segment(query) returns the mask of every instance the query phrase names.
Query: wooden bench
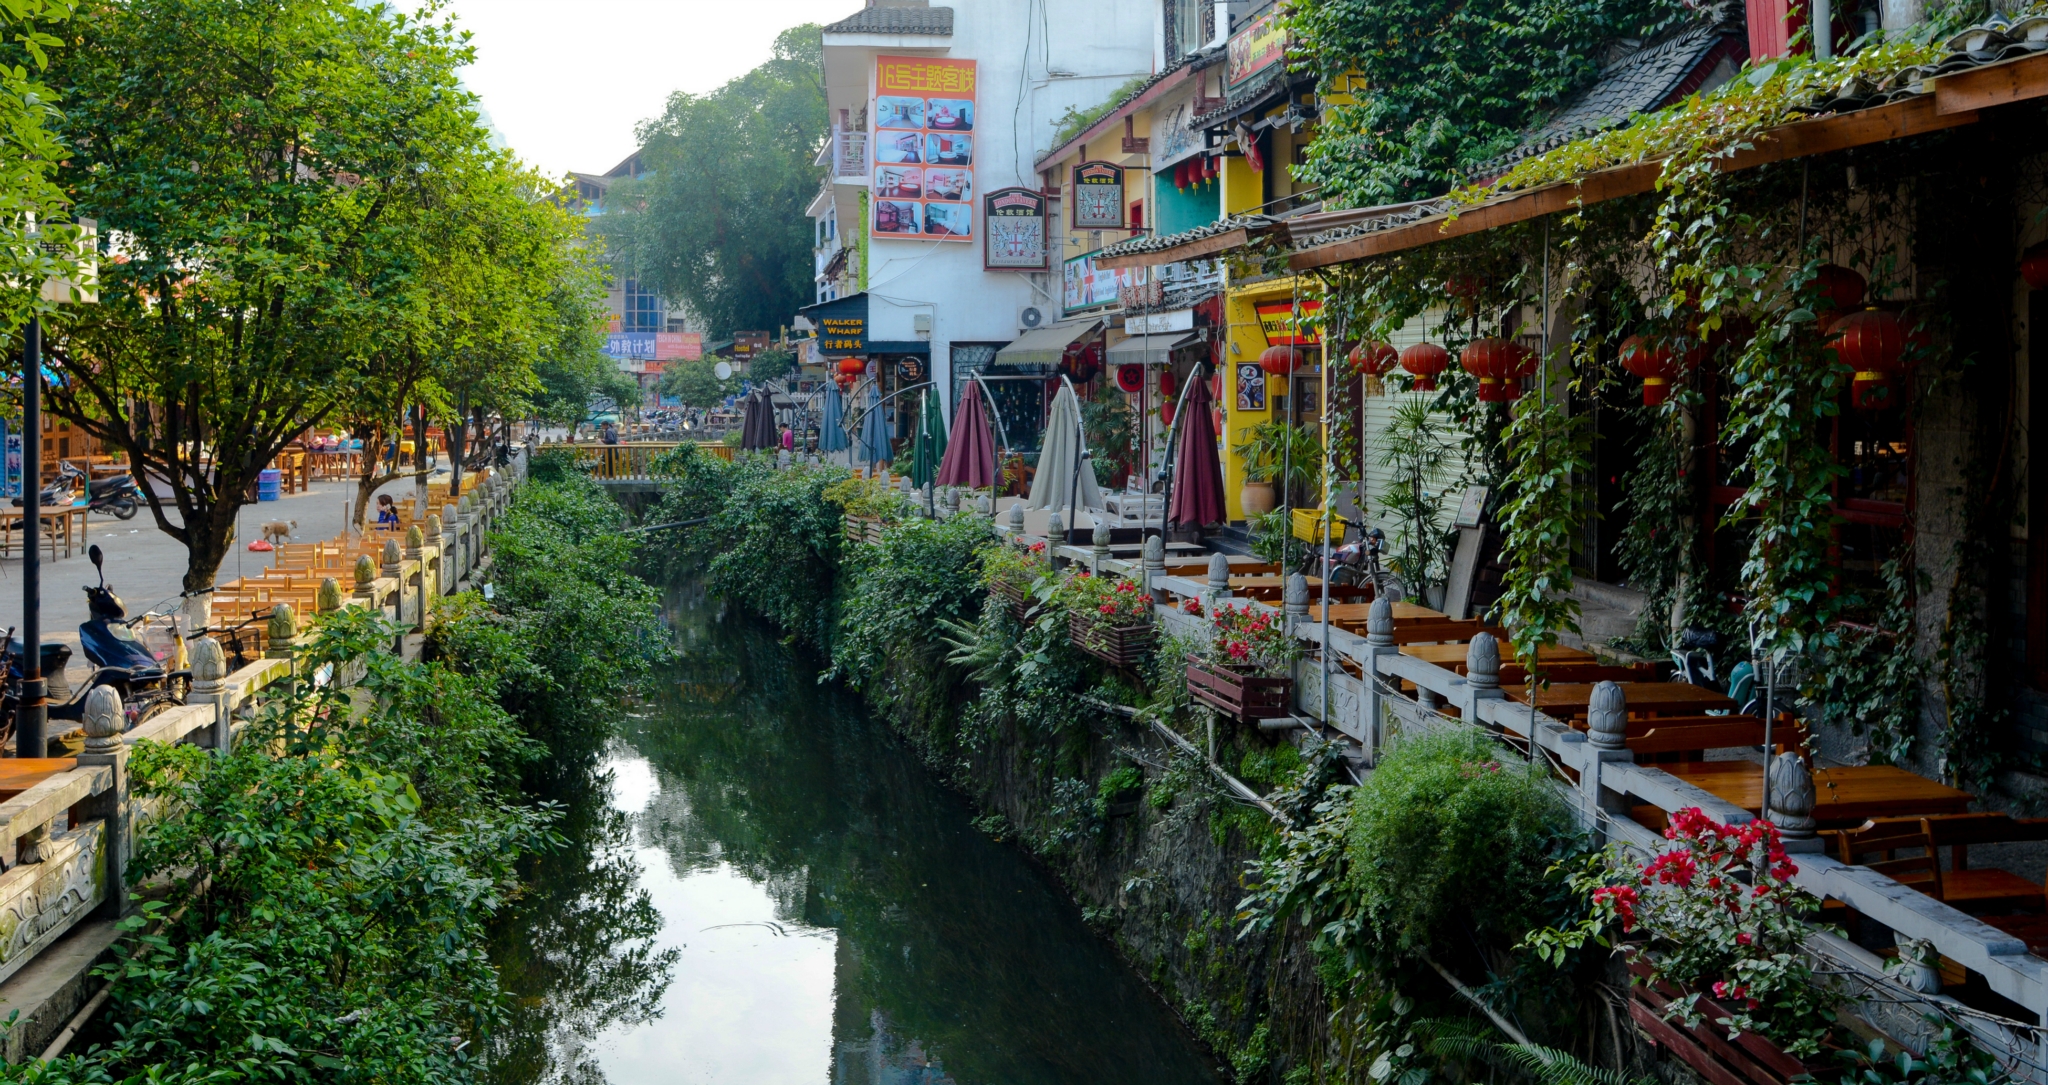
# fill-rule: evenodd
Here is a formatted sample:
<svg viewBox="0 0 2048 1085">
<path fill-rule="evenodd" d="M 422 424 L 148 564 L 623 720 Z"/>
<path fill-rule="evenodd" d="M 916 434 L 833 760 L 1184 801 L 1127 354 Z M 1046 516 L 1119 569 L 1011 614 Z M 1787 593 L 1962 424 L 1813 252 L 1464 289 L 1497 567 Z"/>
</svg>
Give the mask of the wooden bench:
<svg viewBox="0 0 2048 1085">
<path fill-rule="evenodd" d="M 1885 852 L 1885 861 L 1910 865 L 1914 860 L 1896 858 L 1897 851 L 1920 850 L 1918 860 L 1935 868 L 1933 886 L 1914 885 L 1948 903 L 1965 910 L 2022 908 L 2040 912 L 2048 903 L 2044 885 L 1998 868 L 1969 868 L 1966 849 L 1973 844 L 2048 841 L 2048 819 L 2016 819 L 2001 813 L 1968 813 L 1937 816 L 1873 819 L 1857 829 L 1828 832 L 1843 862 L 1856 862 L 1851 856 Z M 1949 869 L 1941 870 L 1938 856 L 1943 846 L 1952 849 Z"/>
</svg>

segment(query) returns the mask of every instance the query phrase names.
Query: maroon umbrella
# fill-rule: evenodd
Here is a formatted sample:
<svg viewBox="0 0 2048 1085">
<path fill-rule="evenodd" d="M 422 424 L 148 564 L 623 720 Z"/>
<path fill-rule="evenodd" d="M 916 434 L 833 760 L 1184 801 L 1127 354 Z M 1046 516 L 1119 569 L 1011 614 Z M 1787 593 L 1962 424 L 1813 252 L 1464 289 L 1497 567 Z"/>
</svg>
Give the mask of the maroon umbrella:
<svg viewBox="0 0 2048 1085">
<path fill-rule="evenodd" d="M 994 486 L 996 478 L 996 463 L 993 437 L 983 408 L 979 381 L 969 380 L 964 383 L 956 409 L 945 453 L 940 465 L 937 481 L 939 485 L 979 488 Z"/>
<path fill-rule="evenodd" d="M 1168 522 L 1185 526 L 1199 526 L 1226 521 L 1225 494 L 1207 379 L 1199 371 L 1190 377 L 1191 384 L 1179 416 L 1182 426 L 1172 483 L 1172 494 L 1167 516 Z"/>
</svg>

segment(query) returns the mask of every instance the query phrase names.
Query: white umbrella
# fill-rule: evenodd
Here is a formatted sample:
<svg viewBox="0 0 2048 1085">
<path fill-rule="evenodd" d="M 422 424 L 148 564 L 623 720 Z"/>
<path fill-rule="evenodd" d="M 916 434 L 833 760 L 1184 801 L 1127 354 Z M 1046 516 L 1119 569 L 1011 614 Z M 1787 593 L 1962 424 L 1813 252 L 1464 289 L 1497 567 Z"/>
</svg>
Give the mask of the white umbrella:
<svg viewBox="0 0 2048 1085">
<path fill-rule="evenodd" d="M 1105 506 L 1091 467 L 1084 459 L 1085 445 L 1079 401 L 1070 383 L 1063 380 L 1051 409 L 1031 489 L 1025 503 L 1026 509 L 1084 509 L 1102 511 Z"/>
</svg>

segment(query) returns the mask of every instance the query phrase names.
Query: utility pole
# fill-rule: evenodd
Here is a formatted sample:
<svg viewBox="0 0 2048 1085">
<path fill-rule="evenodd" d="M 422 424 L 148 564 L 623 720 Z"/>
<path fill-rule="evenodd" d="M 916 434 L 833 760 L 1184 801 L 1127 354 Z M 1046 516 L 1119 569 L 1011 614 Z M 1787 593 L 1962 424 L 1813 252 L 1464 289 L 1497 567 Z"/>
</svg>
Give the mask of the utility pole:
<svg viewBox="0 0 2048 1085">
<path fill-rule="evenodd" d="M 23 367 L 23 455 L 22 484 L 24 561 L 22 575 L 24 602 L 22 625 L 23 671 L 15 733 L 17 759 L 46 756 L 47 686 L 40 661 L 40 570 L 39 566 L 41 438 L 40 405 L 41 377 L 41 327 L 39 317 L 31 316 L 26 329 Z"/>
</svg>

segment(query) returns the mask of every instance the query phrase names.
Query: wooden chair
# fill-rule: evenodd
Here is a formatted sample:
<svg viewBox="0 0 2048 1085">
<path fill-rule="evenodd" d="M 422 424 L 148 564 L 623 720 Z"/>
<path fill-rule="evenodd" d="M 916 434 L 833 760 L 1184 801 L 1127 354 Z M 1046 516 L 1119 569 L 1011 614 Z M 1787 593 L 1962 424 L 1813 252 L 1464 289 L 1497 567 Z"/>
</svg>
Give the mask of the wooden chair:
<svg viewBox="0 0 2048 1085">
<path fill-rule="evenodd" d="M 1922 824 L 1918 820 L 1901 819 L 1887 822 L 1868 822 L 1856 829 L 1826 831 L 1822 834 L 1834 847 L 1841 862 L 1863 866 L 1937 899 L 1946 900 L 1938 853 L 1932 845 Z M 1920 855 L 1899 857 L 1901 851 L 1919 851 Z"/>
<path fill-rule="evenodd" d="M 2001 813 L 1975 813 L 1920 818 L 1919 824 L 1934 848 L 1951 848 L 1950 867 L 1943 874 L 1944 900 L 1964 909 L 2018 907 L 2040 912 L 2048 903 L 2048 893 L 2044 893 L 2044 885 L 1999 868 L 1969 868 L 1966 851 L 1970 845 L 2048 840 L 2048 818 L 2016 819 Z"/>
</svg>

